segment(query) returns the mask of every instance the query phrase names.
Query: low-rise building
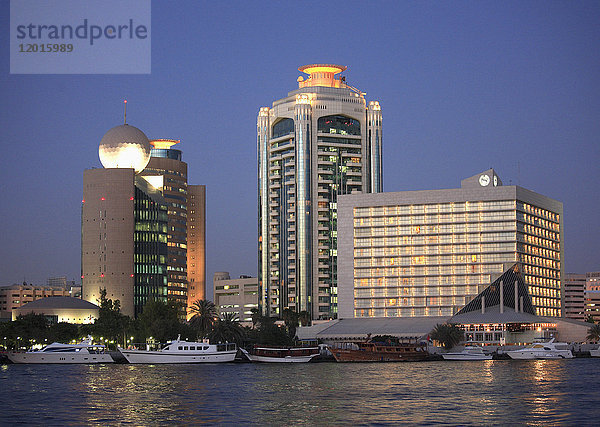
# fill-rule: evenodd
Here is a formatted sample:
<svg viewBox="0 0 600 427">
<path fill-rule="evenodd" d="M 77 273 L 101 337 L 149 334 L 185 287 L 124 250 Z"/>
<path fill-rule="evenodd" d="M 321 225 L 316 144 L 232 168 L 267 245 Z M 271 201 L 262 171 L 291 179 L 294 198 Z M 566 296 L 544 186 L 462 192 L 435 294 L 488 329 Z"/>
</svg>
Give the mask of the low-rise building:
<svg viewBox="0 0 600 427">
<path fill-rule="evenodd" d="M 28 284 L 25 282 L 22 284 L 17 284 L 9 286 L 0 287 L 0 317 L 5 318 L 12 318 L 12 310 L 16 309 L 30 302 L 49 297 L 61 296 L 66 297 L 71 297 L 76 287 L 71 287 L 62 283 L 57 284 L 39 285 Z"/>
<path fill-rule="evenodd" d="M 39 299 L 12 310 L 12 321 L 16 320 L 21 315 L 25 315 L 31 313 L 44 315 L 53 323 L 58 323 L 62 322 L 78 324 L 85 324 L 92 323 L 99 317 L 99 307 L 96 305 L 82 299 L 65 296 L 57 296 L 47 298 Z"/>
<path fill-rule="evenodd" d="M 230 313 L 235 313 L 241 323 L 251 324 L 252 320 L 252 308 L 258 308 L 258 278 L 245 275 L 241 275 L 239 279 L 231 279 L 229 272 L 218 272 L 214 274 L 213 282 L 214 292 L 214 301 L 219 314 Z"/>
<path fill-rule="evenodd" d="M 596 323 L 600 321 L 600 272 L 588 272 L 586 274 L 585 295 L 584 293 L 585 316 L 587 320 L 592 320 Z"/>
<path fill-rule="evenodd" d="M 585 320 L 585 315 L 584 311 L 585 305 L 585 300 L 584 296 L 586 287 L 586 274 L 572 273 L 568 273 L 565 275 L 564 286 L 565 301 L 564 310 L 564 314 L 566 318 L 568 318 L 583 321 Z"/>
</svg>

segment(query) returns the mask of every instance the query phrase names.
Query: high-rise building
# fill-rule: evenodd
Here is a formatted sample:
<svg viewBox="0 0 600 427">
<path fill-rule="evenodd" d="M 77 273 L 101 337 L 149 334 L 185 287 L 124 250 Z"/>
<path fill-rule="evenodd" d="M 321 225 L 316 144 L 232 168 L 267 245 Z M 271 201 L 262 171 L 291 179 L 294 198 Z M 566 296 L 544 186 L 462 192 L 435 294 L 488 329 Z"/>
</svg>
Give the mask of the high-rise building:
<svg viewBox="0 0 600 427">
<path fill-rule="evenodd" d="M 503 186 L 495 170 L 491 169 L 461 181 L 461 188 L 452 189 L 348 195 L 339 199 L 339 260 L 340 282 L 339 289 L 340 317 L 392 317 L 451 316 L 475 298 L 503 273 L 516 264 L 532 306 L 532 312 L 539 316 L 561 317 L 564 293 L 561 284 L 563 277 L 563 208 L 562 203 L 518 186 Z"/>
<path fill-rule="evenodd" d="M 187 233 L 188 238 L 187 245 L 187 262 L 188 284 L 188 307 L 192 305 L 195 301 L 206 299 L 205 236 L 205 199 L 206 189 L 204 185 L 188 185 L 188 192 Z"/>
<path fill-rule="evenodd" d="M 152 148 L 149 163 L 140 174 L 155 188 L 160 191 L 166 202 L 168 208 L 167 245 L 167 288 L 168 298 L 177 303 L 182 317 L 185 317 L 188 300 L 187 253 L 187 218 L 188 214 L 187 201 L 187 164 L 182 161 L 182 152 L 171 147 L 181 141 L 169 139 L 150 140 Z"/>
<path fill-rule="evenodd" d="M 161 193 L 139 175 L 149 161 L 150 155 L 150 145 L 146 136 L 139 129 L 125 124 L 109 130 L 104 136 L 100 144 L 100 159 L 105 169 L 84 170 L 82 210 L 82 244 L 81 251 L 83 299 L 97 304 L 102 289 L 106 290 L 107 298 L 120 301 L 122 313 L 133 317 L 138 315 L 149 300 L 167 301 L 167 204 Z"/>
<path fill-rule="evenodd" d="M 564 317 L 583 321 L 585 320 L 584 309 L 584 295 L 586 288 L 586 274 L 570 273 L 566 273 L 564 283 L 564 299 L 565 303 L 564 308 Z"/>
<path fill-rule="evenodd" d="M 365 93 L 349 85 L 344 78 L 335 76 L 347 69 L 343 66 L 324 64 L 314 64 L 298 68 L 309 78 L 298 77 L 299 88 L 273 103 L 271 107 L 260 108 L 257 121 L 258 187 L 259 230 L 258 235 L 260 303 L 263 315 L 278 316 L 287 307 L 297 311 L 308 311 L 313 318 L 337 318 L 337 199 L 341 194 L 382 192 L 382 120 L 380 104 L 376 101 L 366 102 Z"/>
</svg>

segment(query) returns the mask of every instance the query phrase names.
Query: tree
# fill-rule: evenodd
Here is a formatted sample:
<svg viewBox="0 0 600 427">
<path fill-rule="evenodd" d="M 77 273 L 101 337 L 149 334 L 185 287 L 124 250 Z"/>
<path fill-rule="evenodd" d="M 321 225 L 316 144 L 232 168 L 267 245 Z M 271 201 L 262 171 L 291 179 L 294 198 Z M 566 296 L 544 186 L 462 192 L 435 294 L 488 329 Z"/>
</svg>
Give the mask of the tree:
<svg viewBox="0 0 600 427">
<path fill-rule="evenodd" d="M 106 289 L 101 289 L 100 292 L 99 306 L 100 306 L 98 319 L 94 322 L 93 326 L 87 327 L 82 327 L 81 330 L 84 334 L 91 334 L 97 337 L 102 337 L 106 342 L 114 341 L 113 345 L 120 344 L 124 344 L 127 331 L 130 327 L 131 323 L 131 318 L 120 313 L 120 300 L 113 301 L 105 296 L 107 295 Z"/>
<path fill-rule="evenodd" d="M 258 322 L 261 316 L 260 312 L 258 308 L 253 308 L 249 311 L 251 311 L 252 327 L 252 329 L 256 328 Z"/>
<path fill-rule="evenodd" d="M 244 339 L 244 329 L 240 326 L 237 314 L 229 312 L 225 312 L 213 324 L 212 330 L 208 334 L 209 338 L 213 343 L 218 342 L 234 342 L 239 345 L 241 345 Z"/>
<path fill-rule="evenodd" d="M 188 309 L 190 313 L 193 313 L 190 323 L 196 330 L 200 338 L 204 338 L 208 335 L 212 328 L 212 326 L 218 316 L 215 304 L 211 301 L 207 300 L 196 300 L 190 308 Z"/>
<path fill-rule="evenodd" d="M 600 324 L 595 324 L 588 328 L 588 333 L 586 337 L 588 341 L 596 342 L 600 341 Z"/>
<path fill-rule="evenodd" d="M 431 340 L 437 341 L 443 345 L 446 350 L 449 350 L 463 340 L 464 336 L 464 332 L 455 324 L 446 323 L 444 324 L 437 324 L 430 334 Z"/>
<path fill-rule="evenodd" d="M 283 310 L 282 315 L 282 319 L 285 323 L 286 329 L 290 338 L 294 339 L 296 334 L 296 330 L 299 325 L 299 314 L 292 310 L 288 307 Z"/>
<path fill-rule="evenodd" d="M 179 311 L 177 305 L 171 302 L 164 302 L 156 300 L 147 302 L 138 318 L 138 325 L 139 333 L 145 339 L 152 337 L 159 342 L 166 342 L 175 339 L 178 335 L 186 332 L 179 320 Z"/>
</svg>

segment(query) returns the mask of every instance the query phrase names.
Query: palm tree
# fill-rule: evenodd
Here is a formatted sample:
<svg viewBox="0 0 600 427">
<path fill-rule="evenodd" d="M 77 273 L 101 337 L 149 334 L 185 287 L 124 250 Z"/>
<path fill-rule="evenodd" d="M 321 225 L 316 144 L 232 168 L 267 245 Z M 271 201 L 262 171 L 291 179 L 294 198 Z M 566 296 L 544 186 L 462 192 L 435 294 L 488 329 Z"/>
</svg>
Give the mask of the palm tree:
<svg viewBox="0 0 600 427">
<path fill-rule="evenodd" d="M 213 325 L 213 327 L 208 336 L 212 342 L 234 342 L 239 345 L 242 344 L 244 337 L 244 329 L 240 326 L 238 317 L 236 313 L 229 312 L 225 312 L 216 321 Z"/>
<path fill-rule="evenodd" d="M 600 324 L 595 324 L 588 328 L 588 333 L 586 337 L 588 341 L 596 342 L 600 341 Z"/>
<path fill-rule="evenodd" d="M 307 311 L 303 310 L 298 313 L 299 317 L 299 321 L 302 326 L 308 326 L 310 322 L 310 313 Z"/>
<path fill-rule="evenodd" d="M 447 351 L 463 340 L 464 336 L 464 332 L 455 324 L 444 323 L 446 324 L 437 324 L 431 332 L 430 337 L 432 340 L 440 342 Z"/>
<path fill-rule="evenodd" d="M 193 313 L 190 323 L 197 331 L 200 338 L 205 338 L 211 330 L 217 316 L 217 312 L 215 304 L 211 301 L 207 300 L 197 300 L 188 309 L 190 313 Z"/>
</svg>

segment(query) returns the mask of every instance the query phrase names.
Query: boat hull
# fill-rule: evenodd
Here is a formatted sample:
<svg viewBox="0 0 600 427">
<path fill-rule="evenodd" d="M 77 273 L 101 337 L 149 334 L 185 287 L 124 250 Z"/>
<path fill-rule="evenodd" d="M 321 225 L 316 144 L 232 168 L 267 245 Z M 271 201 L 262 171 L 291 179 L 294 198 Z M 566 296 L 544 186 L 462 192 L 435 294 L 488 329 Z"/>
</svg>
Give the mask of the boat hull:
<svg viewBox="0 0 600 427">
<path fill-rule="evenodd" d="M 446 360 L 454 360 L 458 361 L 475 360 L 491 360 L 493 355 L 479 354 L 470 355 L 466 354 L 462 354 L 456 353 L 457 354 L 448 353 L 446 354 L 442 354 L 443 359 Z"/>
<path fill-rule="evenodd" d="M 559 350 L 551 352 L 545 351 L 546 352 L 534 351 L 520 351 L 509 351 L 505 353 L 512 359 L 519 360 L 549 359 L 569 359 L 574 358 L 570 350 Z"/>
<path fill-rule="evenodd" d="M 128 350 L 120 348 L 118 349 L 128 362 L 132 364 L 178 364 L 201 363 L 221 363 L 234 361 L 237 350 L 233 351 L 222 351 L 213 353 L 203 352 L 193 352 L 189 351 L 185 354 L 160 351 Z"/>
<path fill-rule="evenodd" d="M 10 352 L 6 355 L 11 362 L 19 364 L 86 364 L 109 363 L 114 363 L 114 361 L 110 355 L 111 354 L 84 354 L 54 353 L 56 354 L 37 352 L 33 353 L 21 352 Z"/>
<path fill-rule="evenodd" d="M 309 362 L 314 358 L 319 354 L 314 354 L 303 356 L 294 356 L 274 357 L 254 355 L 250 354 L 246 350 L 242 349 L 243 353 L 247 356 L 249 360 L 253 362 L 272 363 L 305 363 Z"/>
<path fill-rule="evenodd" d="M 600 357 L 600 347 L 599 349 L 591 350 L 590 349 L 590 353 L 591 357 Z"/>
</svg>

